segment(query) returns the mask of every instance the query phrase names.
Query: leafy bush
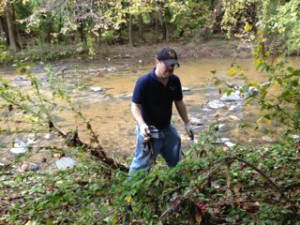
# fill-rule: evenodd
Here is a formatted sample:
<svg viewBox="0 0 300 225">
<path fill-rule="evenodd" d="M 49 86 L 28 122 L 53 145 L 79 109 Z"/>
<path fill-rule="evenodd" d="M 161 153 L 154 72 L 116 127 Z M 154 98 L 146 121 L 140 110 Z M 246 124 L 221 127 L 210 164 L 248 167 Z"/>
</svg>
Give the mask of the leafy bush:
<svg viewBox="0 0 300 225">
<path fill-rule="evenodd" d="M 30 222 L 40 224 L 77 224 L 81 223 L 90 224 L 231 224 L 295 224 L 300 218 L 299 210 L 297 208 L 297 190 L 299 186 L 299 180 L 296 175 L 300 173 L 296 156 L 299 149 L 294 144 L 278 145 L 254 149 L 238 148 L 226 151 L 219 147 L 212 145 L 207 141 L 185 151 L 185 157 L 179 165 L 172 169 L 161 168 L 160 162 L 148 175 L 141 173 L 130 177 L 125 173 L 118 170 L 113 170 L 86 155 L 81 153 L 80 149 L 74 150 L 83 161 L 72 169 L 47 173 L 26 173 L 13 175 L 14 179 L 9 175 L 2 174 L 0 181 L 1 210 L 0 219 L 5 222 L 16 224 Z M 203 134 L 202 138 L 206 139 L 212 134 Z"/>
<path fill-rule="evenodd" d="M 0 64 L 5 64 L 11 62 L 13 59 L 13 57 L 6 48 L 5 45 L 0 44 Z"/>
</svg>

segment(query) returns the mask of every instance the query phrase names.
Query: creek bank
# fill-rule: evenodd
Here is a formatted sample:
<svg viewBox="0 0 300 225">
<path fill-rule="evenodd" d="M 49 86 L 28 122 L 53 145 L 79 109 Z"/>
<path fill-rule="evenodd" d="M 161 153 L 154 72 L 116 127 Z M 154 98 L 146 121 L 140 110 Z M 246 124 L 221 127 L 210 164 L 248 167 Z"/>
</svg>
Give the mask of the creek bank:
<svg viewBox="0 0 300 225">
<path fill-rule="evenodd" d="M 184 60 L 196 59 L 201 58 L 229 58 L 244 59 L 248 59 L 252 57 L 252 52 L 255 47 L 253 43 L 244 44 L 243 42 L 238 39 L 228 39 L 222 36 L 218 37 L 217 36 L 210 39 L 211 40 L 203 41 L 191 42 L 184 44 L 176 42 L 171 42 L 161 43 L 153 45 L 141 45 L 133 47 L 126 45 L 102 46 L 96 49 L 96 55 L 94 59 L 103 59 L 108 60 L 119 59 L 131 59 L 138 63 L 151 63 L 153 60 L 156 53 L 161 49 L 165 47 L 169 47 L 174 48 L 178 55 L 179 59 Z"/>
</svg>

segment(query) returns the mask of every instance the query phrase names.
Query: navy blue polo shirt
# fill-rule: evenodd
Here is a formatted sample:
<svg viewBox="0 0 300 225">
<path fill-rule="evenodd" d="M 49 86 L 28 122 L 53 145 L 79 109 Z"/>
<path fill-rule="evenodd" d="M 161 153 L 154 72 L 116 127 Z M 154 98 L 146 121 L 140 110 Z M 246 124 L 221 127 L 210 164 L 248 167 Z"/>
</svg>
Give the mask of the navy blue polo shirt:
<svg viewBox="0 0 300 225">
<path fill-rule="evenodd" d="M 157 129 L 162 129 L 166 127 L 170 124 L 171 120 L 172 112 L 172 105 L 173 101 L 178 101 L 183 99 L 183 97 L 180 80 L 175 74 L 171 75 L 166 86 L 157 78 L 154 69 L 153 71 L 139 78 L 136 83 L 133 94 L 132 102 L 137 104 L 141 104 L 141 108 L 142 116 L 145 122 L 149 125 L 154 125 Z"/>
</svg>

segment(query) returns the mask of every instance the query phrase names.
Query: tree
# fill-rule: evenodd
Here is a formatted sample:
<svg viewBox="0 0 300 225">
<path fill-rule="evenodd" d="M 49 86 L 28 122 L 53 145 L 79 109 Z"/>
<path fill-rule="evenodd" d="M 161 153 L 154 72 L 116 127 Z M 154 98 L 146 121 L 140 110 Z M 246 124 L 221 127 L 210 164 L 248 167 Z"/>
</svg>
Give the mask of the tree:
<svg viewBox="0 0 300 225">
<path fill-rule="evenodd" d="M 222 25 L 223 29 L 227 30 L 229 36 L 232 34 L 245 37 L 248 39 L 256 37 L 256 32 L 259 30 L 264 32 L 264 46 L 267 50 L 271 50 L 271 53 L 276 54 L 281 54 L 284 50 L 288 55 L 300 50 L 300 2 L 296 0 L 287 1 L 275 0 L 274 1 L 266 0 L 261 1 L 255 0 L 236 1 L 232 0 L 223 0 L 224 15 L 222 19 Z"/>
<path fill-rule="evenodd" d="M 299 87 L 300 79 L 300 70 L 287 66 L 284 56 L 300 50 L 300 34 L 299 30 L 300 14 L 300 2 L 295 0 L 289 1 L 270 1 L 266 0 L 262 1 L 251 0 L 243 1 L 230 1 L 225 1 L 227 7 L 223 20 L 223 25 L 231 35 L 234 26 L 238 27 L 236 30 L 240 37 L 250 39 L 255 43 L 256 47 L 255 51 L 253 51 L 254 61 L 258 71 L 265 72 L 268 78 L 268 82 L 260 84 L 256 82 L 251 82 L 246 79 L 246 85 L 243 90 L 249 90 L 250 86 L 256 87 L 259 91 L 259 95 L 255 97 L 250 97 L 247 101 L 257 100 L 261 108 L 262 114 L 258 122 L 263 119 L 268 123 L 275 121 L 285 125 L 285 130 L 286 134 L 293 133 L 298 133 L 300 129 L 300 91 Z M 256 23 L 248 17 L 244 17 L 243 11 L 248 11 L 251 4 L 255 4 L 255 8 L 260 9 L 257 13 Z M 242 23 L 238 25 L 237 16 Z M 235 75 L 235 72 L 231 74 Z"/>
<path fill-rule="evenodd" d="M 7 26 L 7 35 L 8 37 L 9 47 L 13 53 L 16 53 L 20 48 L 20 46 L 18 42 L 18 38 L 16 34 L 17 33 L 13 14 L 13 8 L 9 0 L 7 0 L 5 4 L 5 11 Z"/>
</svg>

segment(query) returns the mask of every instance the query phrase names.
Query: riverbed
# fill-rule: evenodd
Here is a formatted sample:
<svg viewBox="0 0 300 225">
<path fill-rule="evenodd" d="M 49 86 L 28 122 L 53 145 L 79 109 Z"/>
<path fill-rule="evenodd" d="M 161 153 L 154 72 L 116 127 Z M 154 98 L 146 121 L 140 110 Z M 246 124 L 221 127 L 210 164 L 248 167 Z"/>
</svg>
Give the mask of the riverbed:
<svg viewBox="0 0 300 225">
<path fill-rule="evenodd" d="M 115 156 L 132 157 L 135 144 L 135 122 L 130 112 L 131 97 L 135 82 L 140 76 L 152 70 L 154 66 L 154 59 L 137 59 L 129 58 L 121 59 L 109 59 L 98 61 L 84 61 L 80 60 L 68 61 L 59 61 L 51 63 L 54 75 L 61 79 L 62 84 L 75 106 L 82 112 L 85 117 L 90 119 L 92 127 L 98 135 L 101 144 L 110 155 Z M 182 60 L 179 68 L 174 71 L 180 77 L 184 92 L 184 100 L 186 104 L 190 119 L 192 119 L 195 130 L 195 141 L 199 138 L 202 132 L 206 131 L 211 124 L 217 124 L 214 134 L 221 138 L 232 144 L 227 144 L 231 147 L 239 143 L 246 145 L 253 145 L 262 144 L 269 140 L 261 138 L 267 136 L 262 129 L 255 130 L 253 125 L 241 130 L 240 125 L 246 122 L 255 122 L 260 116 L 259 108 L 256 104 L 244 105 L 244 99 L 229 101 L 221 101 L 225 106 L 215 107 L 209 104 L 213 101 L 220 101 L 221 95 L 218 86 L 214 85 L 213 77 L 226 80 L 230 84 L 237 86 L 243 86 L 243 80 L 237 77 L 228 77 L 228 71 L 233 63 L 241 67 L 247 78 L 259 82 L 265 82 L 268 78 L 265 74 L 256 71 L 251 59 L 242 59 L 223 58 L 219 59 L 204 59 Z M 56 108 L 52 111 L 57 119 L 57 123 L 64 131 L 78 129 L 81 140 L 89 142 L 89 138 L 81 119 L 73 114 L 67 104 L 62 112 Z M 32 93 L 31 84 L 27 76 L 18 74 L 13 67 L 0 68 L 3 78 L 10 81 L 12 86 L 22 89 L 26 93 Z M 17 135 L 25 141 L 29 133 L 1 135 L 0 139 L 1 143 L 0 162 L 5 163 L 13 158 L 9 151 Z M 30 68 L 40 81 L 45 95 L 51 97 L 51 93 L 47 90 L 48 86 L 46 76 L 45 63 L 40 62 Z M 183 148 L 187 148 L 195 143 L 188 138 L 184 131 L 184 125 L 174 107 L 172 121 L 178 129 L 183 141 Z M 55 135 L 47 139 L 50 133 L 35 133 L 35 145 L 63 144 Z M 13 122 L 1 122 L 1 129 L 9 128 L 22 129 L 22 123 L 17 124 Z M 291 65 L 299 69 L 300 57 L 289 59 Z M 2 116 L 13 112 L 7 111 L 2 111 Z M 63 105 L 61 100 L 57 101 Z"/>
</svg>

